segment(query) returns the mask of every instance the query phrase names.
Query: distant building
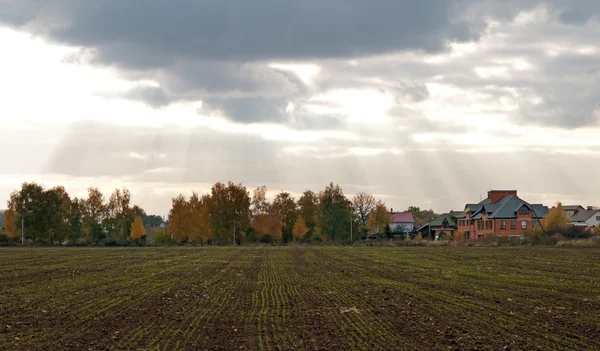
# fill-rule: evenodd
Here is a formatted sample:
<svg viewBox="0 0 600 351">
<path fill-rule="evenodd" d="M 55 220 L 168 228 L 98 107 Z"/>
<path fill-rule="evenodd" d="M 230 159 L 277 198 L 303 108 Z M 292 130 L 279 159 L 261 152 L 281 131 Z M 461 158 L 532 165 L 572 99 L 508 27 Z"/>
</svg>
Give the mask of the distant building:
<svg viewBox="0 0 600 351">
<path fill-rule="evenodd" d="M 474 239 L 483 238 L 487 235 L 494 234 L 506 237 L 522 237 L 523 234 L 537 226 L 540 220 L 549 212 L 548 207 L 538 204 L 531 204 L 519 198 L 516 190 L 492 190 L 488 192 L 488 197 L 482 201 L 476 204 L 467 204 L 465 207 L 465 217 L 458 220 L 458 230 L 463 234 L 465 239 Z"/>
<path fill-rule="evenodd" d="M 577 211 L 570 217 L 573 225 L 578 226 L 584 227 L 593 226 L 591 227 L 600 225 L 600 210 L 594 209 L 590 209 L 586 210 L 582 209 Z"/>
<path fill-rule="evenodd" d="M 438 238 L 443 236 L 454 237 L 458 230 L 458 221 L 463 219 L 466 217 L 466 213 L 462 211 L 452 211 L 434 218 L 429 222 L 420 228 L 418 230 L 424 238 L 425 237 Z"/>
<path fill-rule="evenodd" d="M 576 212 L 581 210 L 585 210 L 585 208 L 583 206 L 579 205 L 565 205 L 567 206 L 563 206 L 563 209 L 569 216 L 570 217 L 576 213 Z"/>
<path fill-rule="evenodd" d="M 391 209 L 390 214 L 392 218 L 392 222 L 389 224 L 392 233 L 411 233 L 414 229 L 414 220 L 412 212 L 393 212 L 393 209 Z"/>
</svg>

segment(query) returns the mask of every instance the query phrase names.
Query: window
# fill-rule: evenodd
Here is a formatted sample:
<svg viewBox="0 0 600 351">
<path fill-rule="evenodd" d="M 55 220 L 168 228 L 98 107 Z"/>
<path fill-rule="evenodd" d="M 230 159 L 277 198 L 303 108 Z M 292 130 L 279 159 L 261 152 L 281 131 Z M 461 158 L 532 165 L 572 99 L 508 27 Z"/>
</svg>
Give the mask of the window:
<svg viewBox="0 0 600 351">
<path fill-rule="evenodd" d="M 527 229 L 527 222 L 526 220 L 522 220 L 521 223 L 521 228 L 523 229 Z"/>
<path fill-rule="evenodd" d="M 533 220 L 532 223 L 533 227 L 535 227 L 539 225 L 539 220 L 537 219 Z"/>
<path fill-rule="evenodd" d="M 489 220 L 487 221 L 486 222 L 486 230 L 489 230 L 493 229 L 493 221 Z"/>
<path fill-rule="evenodd" d="M 504 220 L 503 219 L 500 223 L 500 229 L 506 229 L 506 221 Z"/>
<path fill-rule="evenodd" d="M 519 214 L 529 214 L 529 210 L 526 206 L 522 206 L 519 211 Z"/>
<path fill-rule="evenodd" d="M 517 224 L 516 220 L 511 220 L 511 229 L 516 229 Z"/>
<path fill-rule="evenodd" d="M 477 221 L 477 228 L 478 230 L 482 230 L 482 221 Z"/>
<path fill-rule="evenodd" d="M 600 216 L 596 216 L 596 221 L 599 221 L 600 223 Z"/>
</svg>

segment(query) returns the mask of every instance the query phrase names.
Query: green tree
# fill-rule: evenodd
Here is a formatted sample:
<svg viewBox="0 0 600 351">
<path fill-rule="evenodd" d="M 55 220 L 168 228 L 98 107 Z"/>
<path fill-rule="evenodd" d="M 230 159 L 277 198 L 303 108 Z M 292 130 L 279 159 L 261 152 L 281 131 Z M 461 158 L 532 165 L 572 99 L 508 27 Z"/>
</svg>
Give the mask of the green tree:
<svg viewBox="0 0 600 351">
<path fill-rule="evenodd" d="M 143 223 L 146 228 L 159 228 L 164 222 L 162 217 L 157 215 L 148 215 L 143 217 Z"/>
<path fill-rule="evenodd" d="M 330 183 L 325 190 L 319 193 L 319 209 L 317 219 L 318 227 L 322 236 L 332 241 L 345 240 L 350 238 L 351 203 L 344 195 L 342 189 L 337 185 Z"/>
<path fill-rule="evenodd" d="M 69 220 L 70 228 L 68 237 L 71 242 L 77 241 L 83 234 L 83 224 L 85 212 L 83 201 L 79 200 L 76 196 L 71 202 L 70 211 L 70 218 Z"/>
<path fill-rule="evenodd" d="M 161 229 L 156 230 L 152 236 L 152 244 L 155 245 L 167 245 L 171 243 L 172 243 L 171 236 L 171 235 L 161 228 Z"/>
<path fill-rule="evenodd" d="M 44 211 L 47 215 L 46 220 L 46 232 L 43 239 L 52 242 L 56 242 L 63 243 L 69 236 L 70 230 L 71 208 L 71 199 L 63 186 L 58 186 L 44 192 Z"/>
<path fill-rule="evenodd" d="M 25 232 L 24 235 L 25 239 L 37 240 L 40 236 L 44 237 L 47 229 L 46 209 L 44 205 L 44 187 L 35 183 L 23 183 L 20 190 L 15 191 L 11 194 L 9 202 L 9 207 L 17 214 L 16 219 L 17 223 L 24 223 Z"/>
<path fill-rule="evenodd" d="M 277 194 L 274 200 L 272 205 L 272 209 L 281 222 L 281 226 L 282 238 L 284 242 L 289 242 L 294 240 L 293 230 L 295 222 L 298 217 L 298 212 L 297 205 L 294 198 L 290 194 L 286 192 L 282 192 Z"/>
<path fill-rule="evenodd" d="M 84 210 L 82 229 L 85 239 L 92 241 L 100 241 L 105 239 L 106 234 L 102 224 L 106 216 L 106 207 L 104 203 L 104 196 L 98 188 L 90 187 L 88 189 L 88 196 L 86 200 L 81 200 Z"/>
<path fill-rule="evenodd" d="M 104 228 L 107 229 L 108 237 L 113 240 L 125 240 L 129 235 L 130 226 L 134 218 L 130 207 L 131 201 L 131 194 L 128 189 L 124 188 L 122 191 L 119 189 L 115 189 L 109 198 L 108 202 L 105 206 L 105 211 L 106 215 L 103 221 Z"/>
<path fill-rule="evenodd" d="M 309 190 L 306 190 L 299 199 L 297 204 L 298 206 L 298 212 L 299 218 L 302 218 L 308 230 L 304 238 L 309 240 L 316 236 L 316 224 L 318 212 L 319 211 L 318 204 L 318 196 L 313 192 Z"/>
<path fill-rule="evenodd" d="M 210 222 L 213 233 L 212 238 L 219 243 L 232 243 L 235 228 L 236 239 L 249 228 L 251 219 L 250 204 L 251 200 L 248 190 L 241 184 L 235 184 L 230 181 L 227 185 L 220 183 L 216 183 L 211 189 L 209 208 Z"/>
</svg>

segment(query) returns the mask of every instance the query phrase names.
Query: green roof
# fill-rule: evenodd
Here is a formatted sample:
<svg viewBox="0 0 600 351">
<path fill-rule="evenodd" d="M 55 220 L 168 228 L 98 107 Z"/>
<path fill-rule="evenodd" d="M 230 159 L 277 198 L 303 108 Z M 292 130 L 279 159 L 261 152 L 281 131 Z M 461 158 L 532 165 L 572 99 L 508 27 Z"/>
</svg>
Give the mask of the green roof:
<svg viewBox="0 0 600 351">
<path fill-rule="evenodd" d="M 420 230 L 429 226 L 435 227 L 439 227 L 443 226 L 445 220 L 447 220 L 448 224 L 448 226 L 452 226 L 456 227 L 457 226 L 457 222 L 456 217 L 455 217 L 450 213 L 445 213 L 433 219 L 422 227 L 417 230 Z"/>
</svg>

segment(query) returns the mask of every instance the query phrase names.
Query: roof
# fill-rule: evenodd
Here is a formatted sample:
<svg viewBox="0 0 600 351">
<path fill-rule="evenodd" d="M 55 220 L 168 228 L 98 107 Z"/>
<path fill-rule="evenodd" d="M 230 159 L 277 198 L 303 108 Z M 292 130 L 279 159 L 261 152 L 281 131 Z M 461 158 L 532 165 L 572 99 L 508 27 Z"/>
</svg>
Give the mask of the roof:
<svg viewBox="0 0 600 351">
<path fill-rule="evenodd" d="M 600 210 L 579 210 L 574 214 L 570 217 L 572 222 L 584 222 L 591 218 L 593 216 L 597 214 Z"/>
<path fill-rule="evenodd" d="M 439 227 L 443 226 L 445 220 L 449 221 L 448 222 L 448 226 L 450 227 L 454 226 L 455 228 L 457 225 L 456 217 L 454 216 L 450 213 L 446 213 L 434 218 L 429 222 L 419 229 L 420 230 L 429 226 L 434 227 Z"/>
<path fill-rule="evenodd" d="M 583 206 L 579 205 L 566 205 L 568 206 L 563 206 L 563 210 L 568 211 L 572 211 L 585 210 L 585 208 Z"/>
<path fill-rule="evenodd" d="M 413 215 L 412 212 L 391 212 L 392 222 L 393 223 L 414 223 Z"/>
<path fill-rule="evenodd" d="M 549 211 L 547 207 L 540 204 L 530 204 L 521 199 L 517 196 L 512 195 L 508 195 L 501 198 L 493 204 L 486 204 L 482 203 L 478 204 L 467 204 L 465 208 L 470 210 L 472 214 L 472 219 L 480 219 L 484 210 L 488 214 L 488 219 L 498 219 L 502 218 L 511 219 L 517 218 L 517 212 L 525 205 L 529 210 L 533 211 L 533 218 L 540 219 L 544 217 Z"/>
<path fill-rule="evenodd" d="M 453 211 L 452 213 L 455 218 L 460 219 L 464 219 L 466 217 L 466 213 L 463 211 Z"/>
<path fill-rule="evenodd" d="M 474 212 L 480 211 L 483 206 L 481 205 L 483 204 L 466 204 L 465 207 L 465 211 Z"/>
</svg>

